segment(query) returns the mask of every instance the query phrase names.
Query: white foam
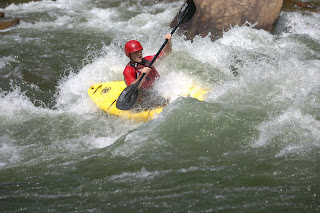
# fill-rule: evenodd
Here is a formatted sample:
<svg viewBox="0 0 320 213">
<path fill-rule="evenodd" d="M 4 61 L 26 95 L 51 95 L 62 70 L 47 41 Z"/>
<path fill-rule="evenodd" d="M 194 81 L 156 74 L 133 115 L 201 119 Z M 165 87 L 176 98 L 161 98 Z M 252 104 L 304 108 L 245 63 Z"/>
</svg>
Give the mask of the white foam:
<svg viewBox="0 0 320 213">
<path fill-rule="evenodd" d="M 11 56 L 8 56 L 0 58 L 0 69 L 4 68 L 6 66 L 12 62 L 17 62 L 17 61 L 14 56 L 10 55 Z M 1 72 L 0 74 L 2 74 Z"/>
<path fill-rule="evenodd" d="M 283 148 L 280 152 L 275 155 L 275 157 L 285 157 L 291 155 L 305 155 L 311 152 L 315 147 L 319 148 L 320 147 L 320 143 L 318 142 L 312 142 L 309 141 L 305 142 L 301 142 L 298 144 L 290 144 Z"/>
<path fill-rule="evenodd" d="M 127 56 L 121 56 L 117 53 L 120 51 L 116 46 L 111 45 L 104 48 L 104 55 L 100 57 L 94 59 L 92 63 L 87 65 L 81 69 L 79 73 L 75 74 L 73 72 L 68 76 L 65 77 L 59 84 L 58 89 L 57 102 L 56 107 L 63 110 L 79 114 L 87 113 L 91 111 L 95 108 L 93 103 L 88 96 L 87 91 L 92 85 L 102 82 L 113 81 L 118 81 L 123 79 L 122 73 L 124 68 L 120 64 L 126 65 L 125 58 Z"/>
<path fill-rule="evenodd" d="M 116 182 L 126 182 L 124 183 L 131 182 L 135 182 L 138 180 L 152 179 L 156 177 L 164 175 L 169 173 L 173 171 L 172 170 L 168 170 L 158 171 L 157 170 L 150 172 L 146 170 L 147 169 L 143 167 L 140 171 L 136 172 L 124 172 L 118 175 L 113 175 L 107 178 L 109 179 Z"/>
<path fill-rule="evenodd" d="M 309 146 L 320 146 L 320 122 L 311 115 L 306 114 L 302 113 L 299 109 L 290 108 L 280 115 L 274 118 L 269 121 L 265 121 L 260 124 L 257 128 L 259 132 L 259 138 L 252 144 L 256 147 L 267 146 L 265 145 L 273 144 L 277 146 L 284 147 L 276 156 L 282 156 L 288 153 L 297 153 L 301 152 L 301 149 L 309 148 Z"/>
<path fill-rule="evenodd" d="M 88 8 L 90 1 L 91 0 L 75 0 L 77 1 L 71 0 L 54 0 L 56 1 L 50 0 L 43 0 L 41 1 L 32 1 L 27 3 L 17 4 L 11 4 L 5 8 L 5 11 L 13 11 L 16 13 L 32 13 L 37 12 L 50 11 L 55 9 L 59 9 L 68 10 L 79 8 Z"/>
<path fill-rule="evenodd" d="M 9 134 L 5 134 L 5 135 L 0 136 L 0 171 L 3 167 L 8 166 L 14 164 L 19 161 L 21 157 L 20 154 L 20 148 L 14 145 L 15 141 L 15 140 L 12 139 Z"/>
<path fill-rule="evenodd" d="M 318 13 L 313 13 L 303 12 L 305 13 L 297 12 L 282 12 L 280 18 L 279 17 L 279 22 L 276 28 L 276 33 L 287 35 L 296 34 L 303 34 L 308 35 L 316 39 L 320 39 L 320 24 L 319 20 L 320 18 L 320 14 Z"/>
<path fill-rule="evenodd" d="M 65 140 L 66 141 L 58 141 L 54 143 L 52 143 L 51 148 L 55 150 L 59 150 L 63 153 L 67 150 L 70 152 L 80 153 L 78 152 L 88 151 L 88 149 L 98 149 L 107 147 L 113 144 L 121 135 L 112 137 L 112 134 L 110 134 L 110 137 L 99 137 L 95 134 L 84 134 L 86 135 Z M 106 132 L 108 131 L 106 128 Z M 113 134 L 116 135 L 116 133 Z"/>
<path fill-rule="evenodd" d="M 120 138 L 120 136 L 118 137 L 102 137 L 94 138 L 91 142 L 92 145 L 96 148 L 103 148 L 107 147 L 111 145 L 116 141 L 117 141 L 118 138 Z"/>
<path fill-rule="evenodd" d="M 0 95 L 0 115 L 3 119 L 6 118 L 9 122 L 13 117 L 15 122 L 20 121 L 26 120 L 30 118 L 31 114 L 36 113 L 40 113 L 42 112 L 47 113 L 51 111 L 48 109 L 43 108 L 34 106 L 32 102 L 22 93 L 21 92 L 20 88 L 16 88 L 11 92 L 1 92 Z"/>
<path fill-rule="evenodd" d="M 155 83 L 154 89 L 158 91 L 158 92 L 161 96 L 170 100 L 171 101 L 173 101 L 179 97 L 180 97 L 186 93 L 190 87 L 191 87 L 195 84 L 196 84 L 191 77 L 187 75 L 182 72 L 178 73 L 173 71 L 163 77 L 159 79 L 159 81 Z M 179 79 L 178 81 L 176 80 Z"/>
</svg>

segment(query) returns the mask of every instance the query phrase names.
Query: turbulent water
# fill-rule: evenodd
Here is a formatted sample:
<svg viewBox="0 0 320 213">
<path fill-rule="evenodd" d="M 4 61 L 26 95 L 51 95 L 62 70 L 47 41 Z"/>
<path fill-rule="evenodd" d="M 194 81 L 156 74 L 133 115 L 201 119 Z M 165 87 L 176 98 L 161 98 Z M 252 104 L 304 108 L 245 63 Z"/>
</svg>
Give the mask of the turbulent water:
<svg viewBox="0 0 320 213">
<path fill-rule="evenodd" d="M 123 80 L 122 72 L 128 60 L 123 51 L 124 42 L 135 38 L 143 43 L 145 56 L 155 54 L 164 41 L 164 35 L 170 32 L 169 24 L 184 2 L 150 4 L 147 0 L 122 1 L 62 0 L 53 1 L 46 0 L 16 5 L 12 4 L 3 9 L 7 17 L 20 17 L 22 21 L 18 27 L 0 31 L 0 212 L 7 212 L 316 212 L 320 211 L 320 52 L 320 14 L 312 12 L 282 12 L 274 35 L 254 28 L 254 23 L 234 27 L 213 43 L 209 37 L 196 37 L 192 43 L 179 34 L 173 34 L 173 53 L 155 65 L 162 77 L 155 86 L 158 92 L 172 100 L 157 119 L 144 123 L 139 123 L 108 115 L 94 105 L 87 95 L 87 89 L 95 83 Z M 200 85 L 209 91 L 204 102 L 179 96 L 184 89 L 193 84 Z"/>
</svg>

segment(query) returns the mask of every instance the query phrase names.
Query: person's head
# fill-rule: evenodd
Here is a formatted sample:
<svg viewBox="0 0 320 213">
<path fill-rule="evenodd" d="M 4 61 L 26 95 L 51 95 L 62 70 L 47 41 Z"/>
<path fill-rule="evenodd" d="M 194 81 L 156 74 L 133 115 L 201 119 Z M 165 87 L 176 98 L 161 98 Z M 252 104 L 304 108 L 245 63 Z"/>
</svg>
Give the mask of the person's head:
<svg viewBox="0 0 320 213">
<path fill-rule="evenodd" d="M 134 62 L 141 63 L 142 61 L 142 50 L 143 50 L 142 46 L 139 41 L 134 40 L 130 40 L 132 41 L 128 41 L 125 46 L 125 51 L 126 55 L 130 58 L 130 60 Z"/>
</svg>

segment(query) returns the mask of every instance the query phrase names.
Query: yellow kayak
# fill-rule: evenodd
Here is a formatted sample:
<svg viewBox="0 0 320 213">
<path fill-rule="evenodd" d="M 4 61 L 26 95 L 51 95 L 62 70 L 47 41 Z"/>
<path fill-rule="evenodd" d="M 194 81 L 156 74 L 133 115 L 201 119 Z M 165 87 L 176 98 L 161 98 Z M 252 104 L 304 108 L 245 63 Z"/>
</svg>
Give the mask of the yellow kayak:
<svg viewBox="0 0 320 213">
<path fill-rule="evenodd" d="M 110 82 L 99 83 L 92 86 L 88 89 L 88 95 L 96 105 L 109 114 L 119 116 L 126 119 L 132 119 L 137 121 L 141 121 L 145 122 L 146 121 L 151 120 L 157 117 L 163 109 L 163 107 L 161 107 L 139 111 L 127 110 L 129 111 L 119 110 L 116 106 L 116 102 L 119 96 L 123 90 L 127 87 L 124 81 L 116 81 Z M 197 99 L 203 102 L 204 96 L 208 92 L 196 86 L 193 86 L 185 93 L 185 97 L 189 96 Z"/>
</svg>

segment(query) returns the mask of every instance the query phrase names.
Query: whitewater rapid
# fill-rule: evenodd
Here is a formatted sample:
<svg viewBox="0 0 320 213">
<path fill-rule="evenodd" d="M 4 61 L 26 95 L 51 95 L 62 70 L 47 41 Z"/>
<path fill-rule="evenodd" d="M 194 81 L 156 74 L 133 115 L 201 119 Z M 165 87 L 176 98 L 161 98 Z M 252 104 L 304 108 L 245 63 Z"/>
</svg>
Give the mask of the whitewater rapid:
<svg viewBox="0 0 320 213">
<path fill-rule="evenodd" d="M 320 143 L 320 97 L 319 92 L 320 72 L 320 14 L 313 12 L 282 12 L 274 33 L 254 29 L 255 23 L 247 23 L 242 26 L 234 26 L 216 41 L 211 41 L 210 36 L 196 38 L 191 42 L 182 35 L 173 34 L 173 54 L 155 64 L 161 76 L 155 87 L 158 92 L 171 100 L 157 119 L 144 123 L 139 123 L 108 115 L 96 106 L 87 95 L 88 88 L 96 83 L 123 80 L 123 70 L 128 61 L 123 49 L 125 42 L 135 38 L 143 44 L 145 56 L 155 54 L 164 41 L 164 35 L 171 31 L 169 24 L 183 2 L 150 4 L 145 0 L 96 2 L 88 0 L 75 1 L 69 0 L 46 0 L 10 6 L 3 9 L 8 17 L 21 17 L 20 26 L 0 32 L 0 158 L 1 186 L 6 188 L 6 194 L 1 197 L 11 212 L 17 211 L 15 199 L 20 199 L 21 209 L 49 211 L 78 211 L 105 210 L 150 211 L 154 208 L 170 212 L 178 210 L 196 212 L 226 211 L 237 210 L 242 211 L 293 208 L 303 211 L 319 211 L 319 201 L 317 187 L 317 166 Z M 199 85 L 208 91 L 205 101 L 179 97 L 186 88 L 194 84 Z M 75 206 L 76 200 L 82 200 L 81 205 Z M 49 207 L 41 206 L 41 202 L 48 203 Z M 37 203 L 29 201 L 42 200 Z"/>
</svg>

